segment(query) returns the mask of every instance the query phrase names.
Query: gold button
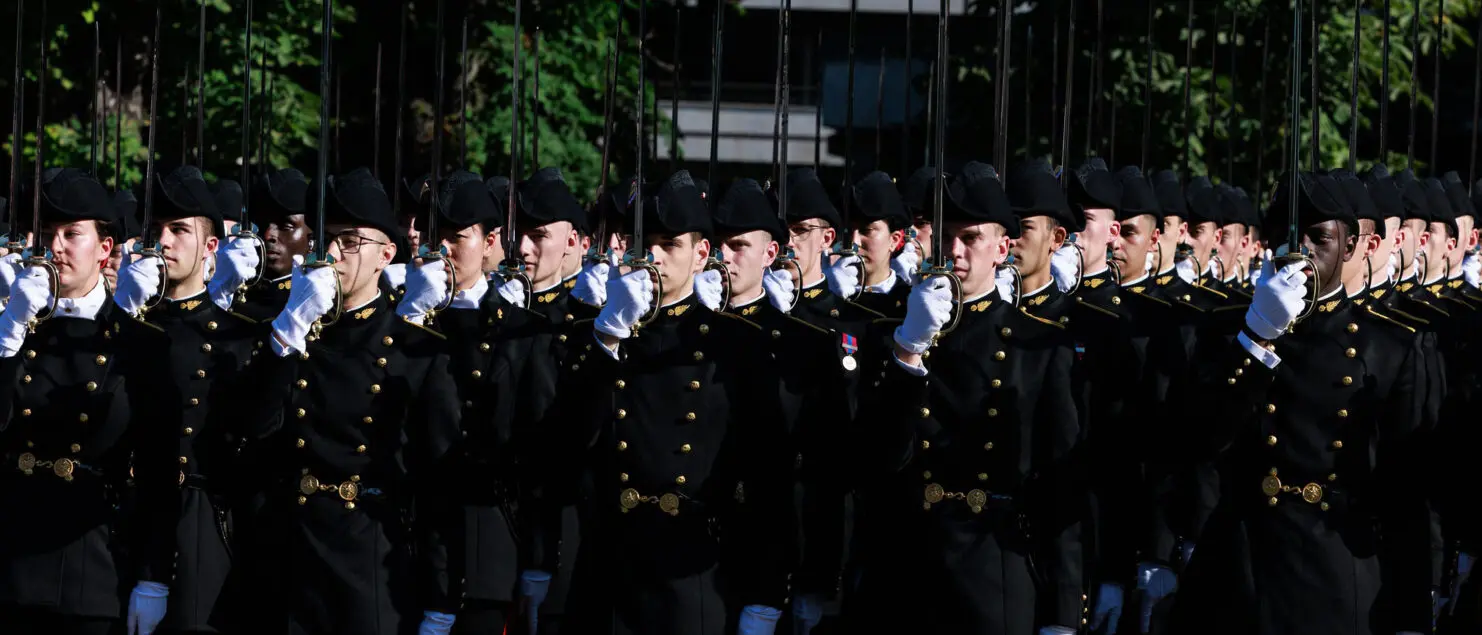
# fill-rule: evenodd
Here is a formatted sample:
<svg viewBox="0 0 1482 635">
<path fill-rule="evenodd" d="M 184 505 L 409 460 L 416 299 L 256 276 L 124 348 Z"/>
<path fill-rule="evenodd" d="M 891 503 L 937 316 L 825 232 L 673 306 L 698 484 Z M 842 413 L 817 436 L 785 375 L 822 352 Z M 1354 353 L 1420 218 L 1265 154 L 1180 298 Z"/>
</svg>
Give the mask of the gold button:
<svg viewBox="0 0 1482 635">
<path fill-rule="evenodd" d="M 699 326 L 699 333 L 702 335 L 708 334 L 709 330 L 710 330 L 708 325 L 703 324 Z"/>
<path fill-rule="evenodd" d="M 1322 512 L 1323 511 L 1328 511 L 1330 507 L 1328 502 L 1322 502 L 1319 506 Z"/>
<path fill-rule="evenodd" d="M 27 408 L 28 409 L 23 409 L 21 412 L 22 416 L 26 417 L 30 416 L 32 412 L 31 409 Z"/>
<path fill-rule="evenodd" d="M 365 424 L 372 424 L 374 420 L 372 416 L 366 416 L 362 418 L 362 423 Z"/>
<path fill-rule="evenodd" d="M 1247 358 L 1243 360 L 1242 365 L 1248 368 L 1251 364 L 1251 359 Z"/>
<path fill-rule="evenodd" d="M 199 399 L 197 398 L 192 398 L 188 401 L 191 406 L 195 406 L 199 405 Z"/>
<path fill-rule="evenodd" d="M 1353 381 L 1352 377 L 1348 376 L 1344 376 L 1341 381 L 1344 386 L 1348 386 L 1352 385 Z"/>
<path fill-rule="evenodd" d="M 309 353 L 305 351 L 301 351 L 299 355 L 300 360 L 305 360 L 309 359 Z"/>
<path fill-rule="evenodd" d="M 299 379 L 296 383 L 297 388 L 302 389 L 307 388 L 307 381 L 303 379 Z"/>
<path fill-rule="evenodd" d="M 34 350 L 28 350 L 24 352 L 27 359 L 35 359 L 37 354 Z"/>
<path fill-rule="evenodd" d="M 1357 353 L 1356 349 L 1352 348 L 1348 348 L 1345 352 L 1346 357 L 1351 358 L 1355 358 Z"/>
<path fill-rule="evenodd" d="M 684 419 L 688 422 L 692 422 L 696 420 L 696 413 L 692 412 L 687 412 Z"/>
<path fill-rule="evenodd" d="M 344 506 L 346 510 L 355 510 L 356 506 L 355 502 L 351 501 L 346 501 Z"/>
<path fill-rule="evenodd" d="M 307 414 L 305 409 L 301 408 L 296 410 L 296 414 L 298 418 L 304 418 Z"/>
<path fill-rule="evenodd" d="M 296 440 L 296 446 L 299 448 L 303 448 L 306 446 L 306 442 L 304 439 L 300 438 Z"/>
<path fill-rule="evenodd" d="M 564 334 L 562 334 L 558 336 L 558 341 L 563 343 L 567 341 L 568 337 Z"/>
<path fill-rule="evenodd" d="M 625 409 L 620 408 L 616 411 L 615 415 L 617 419 L 621 420 L 626 418 L 627 414 Z"/>
<path fill-rule="evenodd" d="M 923 479 L 928 479 L 928 480 L 932 478 L 932 472 L 928 471 L 923 471 L 922 475 Z"/>
<path fill-rule="evenodd" d="M 629 445 L 625 441 L 619 441 L 617 445 L 618 451 L 625 451 Z"/>
<path fill-rule="evenodd" d="M 625 473 L 620 473 L 619 477 L 621 482 L 628 482 L 630 477 L 629 478 L 629 474 Z"/>
<path fill-rule="evenodd" d="M 1234 373 L 1236 377 L 1243 376 L 1244 369 L 1242 368 L 1238 368 L 1236 369 L 1235 369 Z"/>
<path fill-rule="evenodd" d="M 702 351 L 695 351 L 693 355 L 695 361 L 701 361 L 704 359 L 704 355 Z"/>
<path fill-rule="evenodd" d="M 79 444 L 74 443 L 70 445 L 70 452 L 74 454 L 80 453 L 82 449 Z"/>
<path fill-rule="evenodd" d="M 385 358 L 379 358 L 375 361 L 379 367 L 383 368 L 387 366 L 388 360 Z"/>
<path fill-rule="evenodd" d="M 992 442 L 986 442 L 983 447 L 985 451 L 990 451 L 994 449 L 994 443 Z"/>
<path fill-rule="evenodd" d="M 383 345 L 390 346 L 394 343 L 394 339 L 390 336 L 385 336 L 382 340 Z"/>
<path fill-rule="evenodd" d="M 995 361 L 1003 361 L 1006 356 L 1003 351 L 999 351 L 994 353 L 994 357 Z"/>
<path fill-rule="evenodd" d="M 306 496 L 300 495 L 297 499 L 299 505 L 305 505 L 307 500 Z"/>
<path fill-rule="evenodd" d="M 616 388 L 620 390 L 626 388 L 626 383 L 623 379 L 618 379 L 615 383 Z"/>
<path fill-rule="evenodd" d="M 467 408 L 471 408 L 474 406 L 474 402 L 471 400 L 466 400 L 464 403 L 464 407 Z"/>
<path fill-rule="evenodd" d="M 1265 409 L 1268 414 L 1276 412 L 1276 406 L 1273 404 L 1267 404 Z"/>
<path fill-rule="evenodd" d="M 700 382 L 696 380 L 691 380 L 688 385 L 688 389 L 691 391 L 697 391 L 700 387 Z"/>
<path fill-rule="evenodd" d="M 213 348 L 210 343 L 204 343 L 201 347 L 202 352 L 208 353 L 212 352 Z"/>
<path fill-rule="evenodd" d="M 359 483 L 361 479 L 358 475 L 353 475 L 349 478 L 351 482 Z"/>
<path fill-rule="evenodd" d="M 486 343 L 480 343 L 479 348 L 481 352 L 488 352 L 490 349 L 490 344 Z"/>
<path fill-rule="evenodd" d="M 1338 477 L 1339 476 L 1335 473 L 1331 473 L 1327 476 L 1327 480 L 1330 482 L 1336 481 Z"/>
<path fill-rule="evenodd" d="M 1272 497 L 1267 500 L 1269 506 L 1275 506 L 1278 504 L 1278 500 L 1276 497 Z"/>
<path fill-rule="evenodd" d="M 1338 418 L 1348 418 L 1348 411 L 1345 409 L 1340 409 L 1337 413 Z"/>
<path fill-rule="evenodd" d="M 1273 435 L 1269 435 L 1267 438 L 1267 444 L 1272 446 L 1276 445 L 1277 441 L 1277 437 Z"/>
<path fill-rule="evenodd" d="M 188 464 L 188 458 L 183 456 L 179 457 L 178 462 L 182 465 Z"/>
<path fill-rule="evenodd" d="M 675 478 L 675 483 L 679 485 L 684 485 L 686 482 L 686 478 L 684 475 L 680 475 Z"/>
<path fill-rule="evenodd" d="M 1347 332 L 1351 334 L 1357 332 L 1359 327 L 1356 323 L 1349 323 L 1346 328 Z"/>
<path fill-rule="evenodd" d="M 1235 378 L 1231 377 L 1232 378 L 1227 378 L 1227 384 L 1230 385 L 1235 385 L 1237 382 Z"/>
<path fill-rule="evenodd" d="M 998 416 L 998 411 L 994 408 L 989 408 L 987 412 L 987 416 L 991 418 Z"/>
<path fill-rule="evenodd" d="M 1344 443 L 1340 440 L 1334 440 L 1332 443 L 1332 449 L 1342 449 Z"/>
<path fill-rule="evenodd" d="M 105 365 L 108 361 L 106 355 L 98 355 L 95 359 L 96 365 L 101 366 Z"/>
<path fill-rule="evenodd" d="M 980 481 L 984 481 L 988 480 L 988 474 L 984 473 L 979 473 L 976 478 Z"/>
<path fill-rule="evenodd" d="M 86 383 L 86 390 L 90 392 L 96 390 L 98 386 L 96 382 L 90 381 Z"/>
<path fill-rule="evenodd" d="M 218 324 L 214 321 L 209 321 L 207 324 L 207 329 L 213 331 L 218 328 Z"/>
<path fill-rule="evenodd" d="M 1006 338 L 1011 336 L 1012 332 L 1011 328 L 1004 327 L 1006 328 L 1002 328 L 1000 332 L 1001 336 Z"/>
<path fill-rule="evenodd" d="M 206 371 L 203 369 L 198 369 L 196 372 L 196 376 L 199 378 L 204 378 L 206 375 Z"/>
<path fill-rule="evenodd" d="M 360 445 L 356 447 L 356 452 L 362 454 L 366 452 L 367 448 L 365 445 Z"/>
<path fill-rule="evenodd" d="M 189 436 L 193 434 L 193 428 L 189 427 L 185 427 L 183 430 L 183 434 L 186 436 Z"/>
<path fill-rule="evenodd" d="M 921 449 L 925 450 L 930 448 L 930 442 L 927 440 L 922 440 L 921 443 Z"/>
<path fill-rule="evenodd" d="M 471 376 L 476 379 L 481 378 L 482 374 L 480 370 L 474 370 L 471 372 Z"/>
<path fill-rule="evenodd" d="M 25 442 L 26 447 L 29 448 L 34 448 L 34 442 L 29 440 Z"/>
<path fill-rule="evenodd" d="M 686 454 L 690 453 L 692 450 L 692 446 L 687 443 L 680 446 L 680 452 Z"/>
<path fill-rule="evenodd" d="M 32 380 L 31 376 L 27 374 L 23 376 L 23 383 L 29 384 Z"/>
<path fill-rule="evenodd" d="M 378 384 L 373 384 L 369 387 L 372 394 L 379 394 L 381 391 L 381 386 Z M 475 371 L 475 375 L 477 378 L 477 371 Z"/>
<path fill-rule="evenodd" d="M 930 415 L 930 408 L 921 408 L 919 412 L 921 418 L 928 418 Z"/>
<path fill-rule="evenodd" d="M 1002 383 L 1001 379 L 993 379 L 990 383 L 992 388 L 997 388 L 1001 387 Z"/>
<path fill-rule="evenodd" d="M 78 418 L 80 422 L 86 422 L 90 419 L 87 413 L 80 413 Z"/>
</svg>

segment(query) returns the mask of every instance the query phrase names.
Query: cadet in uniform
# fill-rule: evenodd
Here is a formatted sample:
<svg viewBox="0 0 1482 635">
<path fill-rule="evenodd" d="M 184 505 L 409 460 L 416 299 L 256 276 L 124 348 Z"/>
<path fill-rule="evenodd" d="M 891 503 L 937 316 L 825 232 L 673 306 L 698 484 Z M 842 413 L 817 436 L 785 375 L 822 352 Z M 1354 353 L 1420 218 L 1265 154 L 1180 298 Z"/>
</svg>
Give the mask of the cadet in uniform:
<svg viewBox="0 0 1482 635">
<path fill-rule="evenodd" d="M 167 632 L 212 632 L 226 630 L 236 623 L 223 592 L 232 566 L 233 521 L 230 506 L 231 480 L 236 477 L 236 431 L 231 429 L 232 412 L 223 407 L 222 393 L 251 390 L 237 382 L 259 334 L 254 321 L 221 308 L 208 299 L 202 272 L 224 230 L 220 213 L 198 169 L 183 166 L 154 182 L 151 236 L 157 236 L 164 258 L 144 257 L 123 268 L 115 298 L 116 305 L 159 329 L 169 344 L 153 353 L 168 361 L 169 375 L 152 381 L 150 398 L 165 401 L 177 415 L 169 419 L 134 420 L 134 435 L 138 442 L 134 462 L 138 517 L 133 525 L 141 534 L 143 550 L 138 556 L 139 581 L 130 597 L 129 622 L 148 632 L 161 624 Z M 161 266 L 167 272 L 161 288 Z M 148 302 L 163 294 L 152 308 Z"/>
<path fill-rule="evenodd" d="M 114 243 L 113 248 L 102 270 L 102 274 L 107 282 L 109 290 L 117 287 L 117 272 L 126 264 L 125 255 L 132 253 L 134 243 L 141 234 L 136 213 L 138 205 L 137 200 L 133 193 L 127 190 L 119 190 L 111 197 L 118 217 L 109 226 L 113 233 Z"/>
<path fill-rule="evenodd" d="M 397 317 L 377 285 L 383 269 L 404 245 L 383 190 L 366 169 L 360 169 L 324 183 L 328 251 L 335 261 L 332 267 L 294 267 L 292 293 L 243 382 L 258 389 L 239 406 L 245 433 L 262 443 L 286 442 L 285 461 L 264 466 L 271 489 L 268 533 L 288 553 L 275 588 L 259 589 L 262 611 L 286 610 L 288 633 L 403 633 L 423 618 L 437 632 L 446 632 L 456 608 L 447 577 L 446 531 L 456 523 L 448 499 L 459 486 L 448 466 L 449 450 L 461 438 L 457 397 L 441 336 Z M 329 326 L 321 323 L 338 299 L 340 308 Z"/>
<path fill-rule="evenodd" d="M 859 613 L 851 613 L 851 624 L 876 632 L 1019 634 L 1075 633 L 1083 614 L 1081 526 L 1084 505 L 1070 502 L 1059 480 L 1080 434 L 1073 381 L 1074 345 L 1064 325 L 1032 316 L 997 294 L 994 279 L 1020 226 L 991 167 L 971 162 L 946 186 L 944 246 L 950 244 L 954 273 L 962 282 L 961 304 L 955 304 L 944 278 L 928 278 L 914 286 L 906 319 L 895 328 L 890 347 L 867 364 L 869 380 L 881 385 L 862 394 L 860 413 L 861 459 L 868 465 L 871 518 L 869 564 L 861 581 Z M 950 312 L 959 312 L 957 329 L 942 333 Z M 1047 249 L 1042 277 L 1049 283 Z"/>
<path fill-rule="evenodd" d="M 281 311 L 287 300 L 291 287 L 291 273 L 294 257 L 308 255 L 312 236 L 305 219 L 304 206 L 308 183 L 302 172 L 291 168 L 286 168 L 255 178 L 252 184 L 252 216 L 261 226 L 265 252 L 261 276 L 257 283 L 245 291 L 244 301 L 232 309 L 260 321 L 272 320 Z"/>
<path fill-rule="evenodd" d="M 1354 252 L 1358 224 L 1341 188 L 1331 177 L 1302 173 L 1298 192 L 1284 182 L 1267 219 L 1282 218 L 1289 196 L 1299 196 L 1298 231 L 1315 264 L 1316 300 L 1308 305 L 1306 264 L 1267 265 L 1242 330 L 1216 377 L 1209 377 L 1209 417 L 1191 436 L 1203 448 L 1223 453 L 1228 465 L 1222 475 L 1224 495 L 1181 582 L 1180 599 L 1175 608 L 1171 633 L 1420 633 L 1430 621 L 1426 498 L 1411 491 L 1404 469 L 1422 416 L 1424 395 L 1416 392 L 1424 374 L 1416 332 L 1370 306 L 1358 307 L 1342 291 L 1340 267 Z M 1275 221 L 1266 229 L 1274 241 L 1283 237 Z"/>
<path fill-rule="evenodd" d="M 1247 199 L 1243 191 L 1222 183 L 1215 190 L 1217 201 L 1219 231 L 1214 251 L 1214 277 L 1210 282 L 1211 286 L 1227 294 L 1238 302 L 1249 302 L 1249 295 L 1242 289 L 1247 280 L 1243 273 L 1240 262 L 1249 249 L 1250 239 L 1248 227 L 1258 222 L 1258 218 L 1246 218 Z"/>
<path fill-rule="evenodd" d="M 593 513 L 586 524 L 565 627 L 572 631 L 670 635 L 718 635 L 739 627 L 743 633 L 771 633 L 788 596 L 787 574 L 793 570 L 795 532 L 792 511 L 793 456 L 778 402 L 779 391 L 765 334 L 751 321 L 705 308 L 693 292 L 693 279 L 708 258 L 709 212 L 689 173 L 682 171 L 643 192 L 646 236 L 634 237 L 651 250 L 664 289 L 653 321 L 638 324 L 655 301 L 652 276 L 644 269 L 609 278 L 606 302 L 591 332 L 579 332 L 558 386 L 556 404 L 541 427 L 549 432 L 550 505 L 564 504 L 558 497 L 589 478 Z"/>
<path fill-rule="evenodd" d="M 112 303 L 100 273 L 111 249 L 115 210 L 104 187 L 79 169 L 48 169 L 41 180 L 40 213 L 44 232 L 34 243 L 52 252 L 58 279 L 39 266 L 22 267 L 0 319 L 0 436 L 5 471 L 0 474 L 0 502 L 8 517 L 0 526 L 0 624 L 8 635 L 109 635 L 122 626 L 124 592 L 133 582 L 126 555 L 131 546 L 118 506 L 129 478 L 131 443 L 130 421 L 148 421 L 168 416 L 144 387 L 153 385 L 154 361 L 163 343 L 146 328 L 113 328 L 133 321 Z M 128 377 L 139 383 L 134 394 L 127 392 Z"/>
<path fill-rule="evenodd" d="M 847 203 L 853 212 L 850 241 L 858 245 L 858 255 L 838 260 L 830 268 L 830 289 L 835 293 L 886 317 L 903 318 L 905 310 L 905 301 L 910 289 L 910 283 L 895 266 L 894 255 L 906 246 L 905 236 L 909 221 L 899 194 L 890 176 L 877 170 L 867 175 L 857 183 L 845 189 L 843 195 L 849 199 Z M 859 281 L 860 270 L 865 278 Z"/>
<path fill-rule="evenodd" d="M 788 173 L 788 195 L 787 222 L 791 233 L 790 244 L 802 273 L 802 291 L 800 297 L 794 298 L 789 313 L 805 321 L 832 331 L 857 337 L 863 333 L 869 322 L 883 316 L 835 294 L 825 284 L 825 261 L 829 246 L 833 244 L 842 221 L 817 176 L 811 168 L 797 168 Z"/>
<path fill-rule="evenodd" d="M 1048 164 L 1042 161 L 1032 161 L 1016 166 L 1009 174 L 1006 183 L 1010 205 L 1021 226 L 1011 244 L 1013 258 L 1021 279 L 1021 286 L 1016 292 L 1020 304 L 1033 315 L 1054 321 L 1069 323 L 1072 300 L 1059 288 L 1053 275 L 1052 264 L 1053 254 L 1063 246 L 1070 234 L 1084 229 L 1084 217 L 1073 212 Z"/>
</svg>

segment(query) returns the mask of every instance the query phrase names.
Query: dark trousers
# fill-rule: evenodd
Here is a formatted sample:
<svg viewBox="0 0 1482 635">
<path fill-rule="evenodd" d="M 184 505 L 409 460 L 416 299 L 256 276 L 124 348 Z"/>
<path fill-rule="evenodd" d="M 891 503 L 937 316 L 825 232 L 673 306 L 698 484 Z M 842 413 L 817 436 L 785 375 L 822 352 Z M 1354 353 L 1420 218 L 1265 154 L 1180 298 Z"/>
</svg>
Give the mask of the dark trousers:
<svg viewBox="0 0 1482 635">
<path fill-rule="evenodd" d="M 454 635 L 504 635 L 505 628 L 515 614 L 515 607 L 509 603 L 479 600 L 470 600 L 458 612 L 452 631 Z"/>
<path fill-rule="evenodd" d="M 24 607 L 0 606 L 0 631 L 8 635 L 122 635 L 125 629 L 123 621 L 117 619 L 73 616 L 63 615 L 40 609 Z"/>
</svg>

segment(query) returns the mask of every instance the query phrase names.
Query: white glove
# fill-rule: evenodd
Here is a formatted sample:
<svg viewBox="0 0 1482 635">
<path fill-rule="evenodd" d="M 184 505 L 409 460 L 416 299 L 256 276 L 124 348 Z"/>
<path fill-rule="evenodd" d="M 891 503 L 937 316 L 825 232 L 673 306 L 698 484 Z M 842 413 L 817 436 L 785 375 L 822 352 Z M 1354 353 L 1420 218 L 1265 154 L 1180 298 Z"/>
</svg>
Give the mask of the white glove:
<svg viewBox="0 0 1482 635">
<path fill-rule="evenodd" d="M 127 618 L 127 635 L 151 635 L 165 617 L 169 591 L 168 586 L 154 582 L 142 581 L 137 583 L 130 596 Z"/>
<path fill-rule="evenodd" d="M 907 285 L 913 286 L 918 281 L 921 258 L 917 251 L 914 243 L 907 241 L 900 254 L 891 260 L 891 267 L 897 278 Z"/>
<path fill-rule="evenodd" d="M 1122 617 L 1124 604 L 1124 590 L 1121 585 L 1112 583 L 1101 583 L 1098 588 L 1089 625 L 1090 630 L 1094 632 L 1103 632 L 1107 635 L 1115 635 Z"/>
<path fill-rule="evenodd" d="M 398 316 L 411 321 L 420 323 L 427 313 L 442 305 L 448 294 L 448 272 L 445 260 L 437 259 L 403 270 L 405 293 L 397 305 L 396 312 Z"/>
<path fill-rule="evenodd" d="M 1051 267 L 1052 274 L 1060 291 L 1067 291 L 1075 285 L 1080 264 L 1077 248 L 1073 243 L 1066 243 L 1052 254 Z"/>
<path fill-rule="evenodd" d="M 534 570 L 522 572 L 520 580 L 520 595 L 527 599 L 526 608 L 528 623 L 528 633 L 536 634 L 538 625 L 538 610 L 547 597 L 552 576 L 549 572 Z"/>
<path fill-rule="evenodd" d="M 1006 301 L 1014 297 L 1015 289 L 1015 276 L 1012 267 L 1001 267 L 995 273 L 995 286 L 999 296 Z"/>
<path fill-rule="evenodd" d="M 217 267 L 209 282 L 208 291 L 213 302 L 224 310 L 229 310 L 232 306 L 234 294 L 245 282 L 255 276 L 260 262 L 258 250 L 258 238 L 234 238 L 218 249 L 216 255 Z"/>
<path fill-rule="evenodd" d="M 935 338 L 950 317 L 953 301 L 950 284 L 943 276 L 935 276 L 913 287 L 908 299 L 906 316 L 903 323 L 895 330 L 894 339 L 905 350 L 918 355 L 927 351 Z"/>
<path fill-rule="evenodd" d="M 723 307 L 721 306 L 724 293 L 722 273 L 720 270 L 710 269 L 695 276 L 694 285 L 694 290 L 703 305 L 714 311 L 720 311 Z"/>
<path fill-rule="evenodd" d="M 1138 589 L 1143 591 L 1143 595 L 1140 613 L 1141 629 L 1143 633 L 1149 632 L 1152 614 L 1155 606 L 1165 597 L 1177 589 L 1176 575 L 1169 569 L 1159 565 L 1144 563 L 1139 565 L 1138 574 Z"/>
<path fill-rule="evenodd" d="M 406 284 L 408 273 L 408 265 L 404 263 L 392 264 L 385 267 L 382 274 L 383 278 L 391 289 L 398 289 Z"/>
<path fill-rule="evenodd" d="M 1040 628 L 1037 635 L 1076 635 L 1075 629 L 1058 625 L 1056 626 L 1045 626 Z"/>
<path fill-rule="evenodd" d="M 597 331 L 623 340 L 632 335 L 632 328 L 651 307 L 654 286 L 653 281 L 648 271 L 640 269 L 634 270 L 625 275 L 619 275 L 619 270 L 611 269 L 606 285 L 607 301 L 598 316 L 594 325 Z"/>
<path fill-rule="evenodd" d="M 496 292 L 507 304 L 521 308 L 525 308 L 526 298 L 526 292 L 524 282 L 518 278 L 511 278 L 507 280 L 497 275 L 494 282 Z"/>
<path fill-rule="evenodd" d="M 0 258 L 0 302 L 9 297 L 11 288 L 19 275 L 22 267 L 21 260 L 21 255 L 16 253 L 12 253 Z"/>
<path fill-rule="evenodd" d="M 1198 276 L 1193 261 L 1189 258 L 1185 258 L 1177 261 L 1175 269 L 1178 277 L 1188 284 L 1193 284 Z"/>
<path fill-rule="evenodd" d="M 810 635 L 811 631 L 822 621 L 822 598 L 815 594 L 803 594 L 794 596 L 791 603 L 792 609 L 793 627 L 792 631 L 793 635 Z"/>
<path fill-rule="evenodd" d="M 1463 260 L 1462 267 L 1463 277 L 1468 285 L 1477 288 L 1482 285 L 1482 260 L 1476 253 L 1468 253 Z"/>
<path fill-rule="evenodd" d="M 1262 283 L 1255 288 L 1252 302 L 1245 316 L 1246 325 L 1258 336 L 1266 340 L 1272 340 L 1284 334 L 1303 307 L 1307 275 L 1303 270 L 1305 263 L 1296 262 L 1285 265 L 1281 270 L 1272 273 L 1273 262 L 1269 259 L 1263 266 Z"/>
<path fill-rule="evenodd" d="M 117 288 L 114 294 L 114 302 L 127 313 L 137 316 L 148 300 L 160 293 L 161 277 L 161 269 L 164 265 L 163 259 L 154 255 L 140 259 L 122 268 L 117 275 Z"/>
<path fill-rule="evenodd" d="M 14 356 L 20 349 L 29 331 L 29 322 L 45 308 L 51 306 L 52 299 L 50 274 L 43 267 L 27 267 L 22 269 L 17 280 L 12 285 L 10 299 L 3 312 L 0 312 L 0 358 Z"/>
<path fill-rule="evenodd" d="M 842 298 L 851 298 L 858 291 L 860 283 L 860 268 L 856 266 L 861 264 L 860 256 L 855 255 L 839 259 L 825 270 L 827 281 L 831 291 Z"/>
<path fill-rule="evenodd" d="M 1145 256 L 1144 266 L 1143 269 L 1145 273 L 1153 273 L 1152 269 L 1155 263 L 1155 252 L 1150 250 Z"/>
<path fill-rule="evenodd" d="M 424 611 L 424 620 L 419 624 L 418 635 L 449 635 L 456 619 L 455 615 L 446 614 L 434 611 Z"/>
<path fill-rule="evenodd" d="M 793 279 L 791 270 L 787 268 L 766 270 L 762 280 L 764 289 L 774 307 L 785 313 L 789 312 L 796 302 L 795 283 Z"/>
<path fill-rule="evenodd" d="M 272 322 L 275 350 L 281 356 L 286 356 L 290 351 L 306 351 L 306 338 L 313 324 L 332 308 L 336 293 L 336 272 L 333 266 L 321 266 L 306 270 L 303 264 L 303 256 L 295 255 L 293 259 L 290 294 L 285 307 Z M 287 346 L 281 349 L 280 344 Z"/>
<path fill-rule="evenodd" d="M 775 608 L 761 605 L 748 605 L 744 607 L 739 620 L 737 631 L 737 635 L 773 635 L 778 621 L 781 616 L 781 611 Z"/>
<path fill-rule="evenodd" d="M 1400 252 L 1397 250 L 1391 252 L 1388 263 L 1388 276 L 1390 280 L 1396 280 L 1400 267 Z"/>
<path fill-rule="evenodd" d="M 577 282 L 571 294 L 576 299 L 591 306 L 599 307 L 604 305 L 606 300 L 606 292 L 605 283 L 609 276 L 611 265 L 606 262 L 588 261 L 583 267 L 578 275 Z"/>
</svg>

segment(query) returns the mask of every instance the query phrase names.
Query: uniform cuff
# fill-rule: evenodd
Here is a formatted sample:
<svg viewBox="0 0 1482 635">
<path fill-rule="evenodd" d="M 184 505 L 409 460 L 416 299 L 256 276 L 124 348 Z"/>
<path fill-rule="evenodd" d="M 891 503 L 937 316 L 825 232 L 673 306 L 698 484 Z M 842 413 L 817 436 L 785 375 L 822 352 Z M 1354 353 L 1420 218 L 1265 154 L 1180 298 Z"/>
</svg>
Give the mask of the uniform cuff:
<svg viewBox="0 0 1482 635">
<path fill-rule="evenodd" d="M 928 374 L 928 370 L 921 364 L 912 365 L 902 361 L 899 357 L 892 353 L 896 365 L 910 374 L 916 377 L 923 377 Z"/>
<path fill-rule="evenodd" d="M 1281 358 L 1272 351 L 1256 344 L 1250 339 L 1246 333 L 1242 331 L 1237 336 L 1237 340 L 1245 351 L 1254 357 L 1269 369 L 1273 369 L 1281 363 Z"/>
</svg>

